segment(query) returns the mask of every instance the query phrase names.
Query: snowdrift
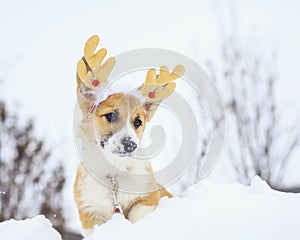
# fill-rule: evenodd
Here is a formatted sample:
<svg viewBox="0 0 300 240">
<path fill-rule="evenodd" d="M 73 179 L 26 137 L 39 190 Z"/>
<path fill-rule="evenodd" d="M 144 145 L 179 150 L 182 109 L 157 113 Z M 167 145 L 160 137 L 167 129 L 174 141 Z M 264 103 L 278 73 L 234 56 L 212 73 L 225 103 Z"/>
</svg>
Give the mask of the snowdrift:
<svg viewBox="0 0 300 240">
<path fill-rule="evenodd" d="M 152 213 L 143 219 L 136 223 L 132 224 L 120 215 L 115 215 L 113 219 L 101 226 L 96 228 L 94 234 L 84 240 L 115 239 L 135 239 L 139 240 L 168 239 L 203 239 L 207 240 L 214 239 L 228 239 L 232 240 L 259 239 L 279 239 L 300 240 L 299 224 L 300 210 L 300 194 L 291 194 L 278 192 L 270 189 L 268 185 L 256 176 L 249 188 L 238 184 L 217 186 L 208 181 L 204 181 L 196 185 L 190 187 L 181 198 L 176 197 L 172 199 L 162 199 L 158 208 Z M 57 232 L 51 228 L 50 222 L 40 215 L 32 220 L 18 221 L 11 220 L 6 222 L 0 223 L 0 232 L 1 240 L 32 240 L 37 239 L 56 240 L 61 239 Z"/>
<path fill-rule="evenodd" d="M 145 218 L 134 224 L 130 223 L 119 216 L 115 216 L 112 220 L 97 228 L 94 234 L 86 239 L 88 240 L 109 239 L 141 239 L 145 240 L 162 239 L 199 239 L 208 240 L 212 239 L 245 240 L 270 239 L 274 240 L 290 239 L 300 240 L 300 223 L 299 219 L 300 215 L 300 194 L 290 194 L 278 192 L 273 190 L 264 182 L 260 178 L 256 177 L 249 188 L 238 184 L 232 185 L 214 186 L 211 182 L 204 181 L 189 188 L 182 198 L 162 199 L 158 208 L 152 213 Z"/>
<path fill-rule="evenodd" d="M 37 216 L 32 219 L 28 219 L 21 221 L 11 220 L 0 223 L 0 239 L 3 240 L 60 240 L 62 239 L 60 235 L 56 230 L 52 228 L 51 222 L 43 216 Z"/>
</svg>

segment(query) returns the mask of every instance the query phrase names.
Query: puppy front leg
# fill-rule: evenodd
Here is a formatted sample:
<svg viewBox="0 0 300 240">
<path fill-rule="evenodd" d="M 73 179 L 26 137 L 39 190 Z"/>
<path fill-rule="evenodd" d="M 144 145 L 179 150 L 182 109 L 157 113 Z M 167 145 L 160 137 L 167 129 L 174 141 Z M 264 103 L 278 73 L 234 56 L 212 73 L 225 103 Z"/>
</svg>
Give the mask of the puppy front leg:
<svg viewBox="0 0 300 240">
<path fill-rule="evenodd" d="M 154 211 L 156 207 L 156 205 L 150 206 L 143 205 L 141 204 L 136 204 L 138 205 L 134 205 L 130 210 L 128 214 L 128 219 L 133 223 L 143 218 L 148 214 Z"/>
<path fill-rule="evenodd" d="M 98 225 L 98 226 L 104 223 L 104 221 L 100 215 L 87 212 L 83 211 L 84 210 L 79 210 L 79 215 L 82 225 L 82 234 L 85 238 L 86 237 L 92 234 L 94 229 L 94 226 Z"/>
</svg>

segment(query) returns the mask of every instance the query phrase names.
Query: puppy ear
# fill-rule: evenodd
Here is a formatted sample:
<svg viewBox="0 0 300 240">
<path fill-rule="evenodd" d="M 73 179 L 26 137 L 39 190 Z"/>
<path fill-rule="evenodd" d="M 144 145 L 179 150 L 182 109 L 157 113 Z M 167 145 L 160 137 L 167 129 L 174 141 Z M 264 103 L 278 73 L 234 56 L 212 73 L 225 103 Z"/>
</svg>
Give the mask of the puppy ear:
<svg viewBox="0 0 300 240">
<path fill-rule="evenodd" d="M 78 75 L 77 76 L 77 97 L 80 108 L 82 111 L 84 116 L 87 116 L 91 106 L 95 103 L 96 99 L 96 95 L 93 90 L 87 87 L 80 79 Z"/>
<path fill-rule="evenodd" d="M 160 103 L 161 102 L 147 102 L 143 104 L 144 110 L 146 114 L 146 116 L 145 116 L 148 123 L 151 120 L 155 113 Z"/>
</svg>

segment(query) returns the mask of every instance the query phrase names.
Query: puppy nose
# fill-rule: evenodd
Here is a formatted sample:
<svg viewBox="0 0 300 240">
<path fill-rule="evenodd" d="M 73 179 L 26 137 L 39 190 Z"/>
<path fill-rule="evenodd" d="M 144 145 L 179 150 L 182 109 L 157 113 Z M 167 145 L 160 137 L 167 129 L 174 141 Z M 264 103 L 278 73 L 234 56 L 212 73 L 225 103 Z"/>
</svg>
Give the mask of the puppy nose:
<svg viewBox="0 0 300 240">
<path fill-rule="evenodd" d="M 133 152 L 136 149 L 137 145 L 134 141 L 132 141 L 130 137 L 126 137 L 122 139 L 121 142 L 124 147 L 124 150 L 129 153 Z"/>
</svg>

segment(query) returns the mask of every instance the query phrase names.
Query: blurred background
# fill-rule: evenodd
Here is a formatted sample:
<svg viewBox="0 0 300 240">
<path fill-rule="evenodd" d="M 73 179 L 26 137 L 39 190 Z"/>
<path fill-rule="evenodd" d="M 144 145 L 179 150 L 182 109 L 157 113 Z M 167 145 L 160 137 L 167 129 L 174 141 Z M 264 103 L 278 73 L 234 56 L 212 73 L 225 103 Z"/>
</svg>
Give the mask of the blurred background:
<svg viewBox="0 0 300 240">
<path fill-rule="evenodd" d="M 73 110 L 76 99 L 75 92 L 75 74 L 77 61 L 82 55 L 83 44 L 90 35 L 99 34 L 101 38 L 101 46 L 107 48 L 110 57 L 133 49 L 153 47 L 169 49 L 185 55 L 200 64 L 213 79 L 223 99 L 226 115 L 226 139 L 220 161 L 208 178 L 218 184 L 226 182 L 236 182 L 248 185 L 254 176 L 258 175 L 274 189 L 293 192 L 300 191 L 300 173 L 299 122 L 300 117 L 299 92 L 300 85 L 298 78 L 300 47 L 300 32 L 299 1 L 254 0 L 250 1 L 187 0 L 183 1 L 101 1 L 97 0 L 77 1 L 66 0 L 58 1 L 17 0 L 7 1 L 0 0 L 0 7 L 0 185 L 0 221 L 12 218 L 21 219 L 42 213 L 48 217 L 60 232 L 79 232 L 79 222 L 73 200 L 72 187 L 78 161 L 73 139 Z M 176 184 L 182 192 L 190 185 L 199 181 L 197 177 L 197 170 L 209 146 L 209 137 L 203 139 L 200 159 L 193 168 L 193 173 Z"/>
</svg>

